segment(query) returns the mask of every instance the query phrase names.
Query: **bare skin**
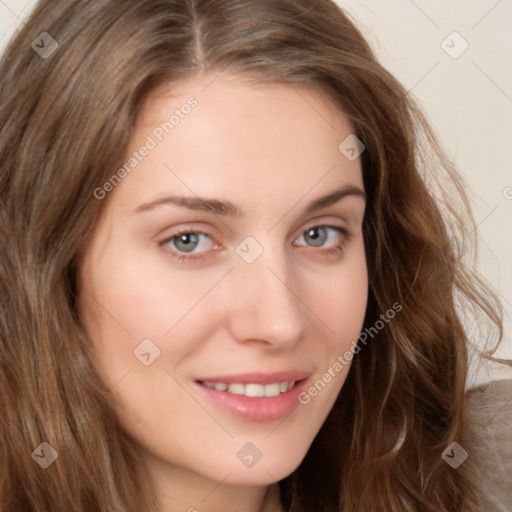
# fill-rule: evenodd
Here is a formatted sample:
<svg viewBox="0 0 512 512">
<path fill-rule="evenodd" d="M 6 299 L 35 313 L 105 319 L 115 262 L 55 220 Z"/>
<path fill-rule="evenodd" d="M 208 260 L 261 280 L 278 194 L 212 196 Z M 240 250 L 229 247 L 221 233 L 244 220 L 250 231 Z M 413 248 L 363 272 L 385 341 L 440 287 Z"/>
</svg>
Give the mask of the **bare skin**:
<svg viewBox="0 0 512 512">
<path fill-rule="evenodd" d="M 118 416 L 136 440 L 158 492 L 162 512 L 188 511 L 281 511 L 276 482 L 292 473 L 299 465 L 328 414 L 346 378 L 349 365 L 336 372 L 322 390 L 281 419 L 249 421 L 212 402 L 196 380 L 203 376 L 299 370 L 308 373 L 306 390 L 326 372 L 360 334 L 366 308 L 368 283 L 362 229 L 365 204 L 364 194 L 349 193 L 332 204 L 307 212 L 308 204 L 343 187 L 364 191 L 360 160 L 349 161 L 337 148 L 353 130 L 344 114 L 313 90 L 276 84 L 250 85 L 234 77 L 199 76 L 164 88 L 146 103 L 131 140 L 129 156 L 153 137 L 157 143 L 127 176 L 107 194 L 105 209 L 81 258 L 79 312 L 92 341 L 95 364 L 112 392 Z M 230 201 L 244 213 L 234 216 L 159 201 L 170 194 Z M 198 104 L 158 141 L 153 131 L 193 95 Z M 145 338 L 159 348 L 159 356 L 147 367 L 133 353 Z M 249 442 L 262 454 L 258 463 L 249 468 L 236 454 Z M 245 254 L 261 253 L 249 264 L 237 250 L 245 239 Z"/>
</svg>

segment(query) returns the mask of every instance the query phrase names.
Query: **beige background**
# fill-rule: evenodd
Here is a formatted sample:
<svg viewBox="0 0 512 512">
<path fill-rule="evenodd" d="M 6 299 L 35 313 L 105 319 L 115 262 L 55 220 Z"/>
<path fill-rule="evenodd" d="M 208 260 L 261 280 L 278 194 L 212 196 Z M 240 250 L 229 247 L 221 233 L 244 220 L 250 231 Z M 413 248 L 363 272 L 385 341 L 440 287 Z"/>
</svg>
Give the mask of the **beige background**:
<svg viewBox="0 0 512 512">
<path fill-rule="evenodd" d="M 451 158 L 456 162 L 473 193 L 474 207 L 481 247 L 477 269 L 500 295 L 506 311 L 504 344 L 498 355 L 512 359 L 512 150 L 512 0 L 338 0 L 339 4 L 347 10 L 369 39 L 381 61 L 414 95 L 421 103 Z M 0 0 L 0 52 L 34 3 L 34 0 Z M 511 370 L 498 367 L 492 370 L 481 370 L 469 380 L 470 386 L 482 380 L 512 376 Z"/>
</svg>

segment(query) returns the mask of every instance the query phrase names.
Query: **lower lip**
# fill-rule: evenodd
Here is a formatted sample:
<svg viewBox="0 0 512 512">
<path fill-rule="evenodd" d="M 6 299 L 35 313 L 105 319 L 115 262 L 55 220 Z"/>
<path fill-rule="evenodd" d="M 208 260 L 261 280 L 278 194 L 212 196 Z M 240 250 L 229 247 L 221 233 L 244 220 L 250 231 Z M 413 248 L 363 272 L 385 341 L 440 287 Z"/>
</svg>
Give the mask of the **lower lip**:
<svg viewBox="0 0 512 512">
<path fill-rule="evenodd" d="M 226 411 L 245 420 L 257 422 L 273 421 L 281 419 L 292 413 L 300 404 L 298 396 L 305 386 L 306 378 L 300 381 L 297 381 L 293 388 L 286 392 L 273 397 L 248 397 L 244 395 L 233 394 L 226 391 L 219 391 L 205 387 L 196 381 L 196 384 L 202 392 L 211 400 Z"/>
</svg>

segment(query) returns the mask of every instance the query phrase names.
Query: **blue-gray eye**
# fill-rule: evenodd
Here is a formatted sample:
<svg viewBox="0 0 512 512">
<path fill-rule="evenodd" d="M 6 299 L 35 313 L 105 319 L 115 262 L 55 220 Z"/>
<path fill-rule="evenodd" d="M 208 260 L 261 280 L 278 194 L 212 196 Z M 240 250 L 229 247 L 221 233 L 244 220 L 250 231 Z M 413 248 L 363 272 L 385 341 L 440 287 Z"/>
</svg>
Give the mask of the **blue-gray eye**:
<svg viewBox="0 0 512 512">
<path fill-rule="evenodd" d="M 199 239 L 198 234 L 194 233 L 182 233 L 184 234 L 177 235 L 170 240 L 174 242 L 177 249 L 183 252 L 192 252 L 196 247 L 198 243 Z"/>
<path fill-rule="evenodd" d="M 312 243 L 309 245 L 316 246 L 322 246 L 327 238 L 326 228 L 322 227 L 317 227 L 309 229 L 305 232 L 306 236 L 305 239 L 307 238 Z"/>
<path fill-rule="evenodd" d="M 207 234 L 200 232 L 188 231 L 184 231 L 174 235 L 167 239 L 164 243 L 177 252 L 184 253 L 201 252 L 206 250 L 214 243 Z"/>
<path fill-rule="evenodd" d="M 304 232 L 298 240 L 304 239 L 304 242 L 308 245 L 314 247 L 320 247 L 324 246 L 325 242 L 329 240 L 329 245 L 334 244 L 339 237 L 344 232 L 344 228 L 336 226 L 317 226 L 308 229 Z"/>
<path fill-rule="evenodd" d="M 162 246 L 166 246 L 168 252 L 171 256 L 176 258 L 180 261 L 198 259 L 204 259 L 207 253 L 213 249 L 217 248 L 215 241 L 207 234 L 203 232 L 185 229 L 181 229 L 158 244 Z"/>
</svg>

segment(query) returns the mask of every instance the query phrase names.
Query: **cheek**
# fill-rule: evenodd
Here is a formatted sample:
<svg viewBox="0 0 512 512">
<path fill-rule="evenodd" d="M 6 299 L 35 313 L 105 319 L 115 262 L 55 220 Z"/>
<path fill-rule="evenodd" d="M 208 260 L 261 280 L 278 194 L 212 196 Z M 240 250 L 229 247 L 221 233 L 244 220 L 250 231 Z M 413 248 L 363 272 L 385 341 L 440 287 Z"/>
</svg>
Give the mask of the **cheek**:
<svg viewBox="0 0 512 512">
<path fill-rule="evenodd" d="M 322 277 L 316 284 L 311 283 L 309 287 L 312 291 L 310 295 L 311 308 L 324 323 L 330 335 L 326 341 L 331 351 L 335 349 L 340 350 L 347 346 L 358 337 L 362 327 L 366 311 L 368 296 L 368 278 L 364 251 L 362 245 L 357 251 L 353 251 L 347 259 L 339 267 Z"/>
<path fill-rule="evenodd" d="M 216 304 L 211 302 L 211 296 L 205 297 L 219 279 L 219 270 L 192 272 L 171 266 L 164 256 L 150 257 L 132 250 L 103 253 L 97 264 L 90 264 L 83 283 L 87 293 L 82 294 L 81 318 L 92 342 L 92 357 L 109 385 L 114 383 L 129 370 L 135 373 L 163 367 L 175 368 L 188 355 L 194 352 L 213 330 L 212 324 L 218 316 L 211 313 Z M 150 367 L 144 367 L 136 357 L 137 352 L 146 353 L 149 346 L 152 357 L 159 354 Z"/>
<path fill-rule="evenodd" d="M 93 281 L 94 297 L 103 310 L 101 315 L 104 326 L 115 324 L 129 333 L 134 341 L 148 337 L 161 338 L 178 323 L 201 299 L 213 282 L 216 277 L 212 271 L 212 279 L 208 278 L 208 273 L 190 272 L 166 265 L 163 257 L 156 261 L 146 258 L 143 254 L 132 253 L 128 258 L 114 258 L 110 261 L 105 260 L 95 268 Z"/>
</svg>

